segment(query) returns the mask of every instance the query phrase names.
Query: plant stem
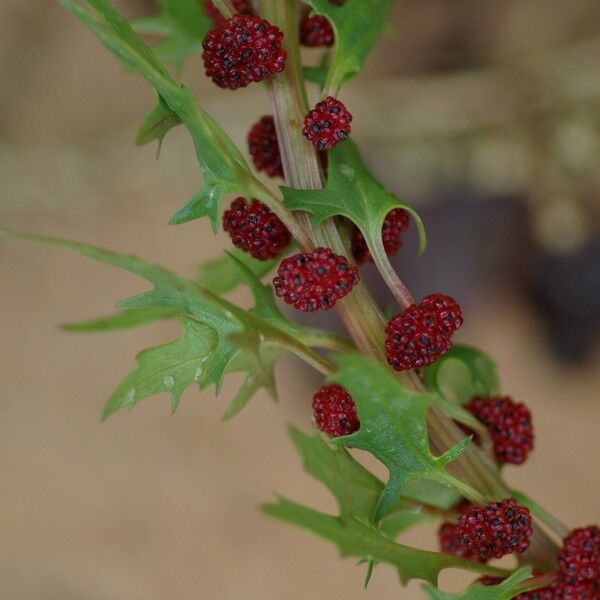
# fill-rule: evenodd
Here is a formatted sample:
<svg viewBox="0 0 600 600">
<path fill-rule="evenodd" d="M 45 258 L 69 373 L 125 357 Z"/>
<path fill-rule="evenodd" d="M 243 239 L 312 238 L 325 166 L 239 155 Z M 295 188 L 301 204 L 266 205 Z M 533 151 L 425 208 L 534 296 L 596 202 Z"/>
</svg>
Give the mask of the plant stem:
<svg viewBox="0 0 600 600">
<path fill-rule="evenodd" d="M 234 12 L 227 1 L 228 0 L 213 0 L 213 3 L 218 9 L 225 18 L 229 18 L 233 16 Z"/>
<path fill-rule="evenodd" d="M 323 178 L 316 152 L 313 146 L 305 140 L 301 132 L 303 119 L 308 110 L 308 105 L 303 81 L 297 37 L 298 25 L 298 10 L 296 0 L 261 0 L 262 16 L 285 32 L 283 44 L 288 54 L 286 70 L 268 79 L 286 184 L 298 189 L 319 189 L 323 187 Z M 343 323 L 360 351 L 387 365 L 384 343 L 385 318 L 366 286 L 360 282 L 351 293 L 336 304 Z M 510 491 L 499 476 L 496 465 L 474 444 L 470 444 L 461 456 L 447 465 L 448 471 L 486 498 L 492 500 L 499 500 L 510 496 Z M 429 429 L 432 445 L 441 454 L 464 439 L 464 434 L 441 409 L 435 407 L 430 410 Z M 326 245 L 339 254 L 347 254 L 348 250 L 333 220 L 329 219 L 320 227 L 312 227 L 309 214 L 295 213 L 315 245 Z M 529 551 L 526 556 L 530 564 L 544 570 L 554 567 L 557 548 L 544 531 L 536 526 Z M 387 266 L 383 270 L 396 289 L 401 305 L 414 302 L 410 293 L 394 272 L 386 257 Z M 416 373 L 397 373 L 397 377 L 403 384 L 420 391 L 425 389 Z"/>
</svg>

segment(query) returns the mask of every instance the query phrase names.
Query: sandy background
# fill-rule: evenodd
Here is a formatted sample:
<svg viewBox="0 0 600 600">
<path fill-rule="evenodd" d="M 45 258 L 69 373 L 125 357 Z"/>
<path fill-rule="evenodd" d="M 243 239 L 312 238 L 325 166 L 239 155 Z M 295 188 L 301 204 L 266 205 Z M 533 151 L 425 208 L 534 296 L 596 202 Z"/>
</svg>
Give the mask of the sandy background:
<svg viewBox="0 0 600 600">
<path fill-rule="evenodd" d="M 218 400 L 209 392 L 187 391 L 175 416 L 169 416 L 167 398 L 154 398 L 141 403 L 131 415 L 120 413 L 102 425 L 98 418 L 105 399 L 131 367 L 138 350 L 173 339 L 177 329 L 170 323 L 161 323 L 126 332 L 92 335 L 62 333 L 56 324 L 109 314 L 118 300 L 144 288 L 136 278 L 67 252 L 0 237 L 0 382 L 0 598 L 23 600 L 325 599 L 418 598 L 417 583 L 400 590 L 393 569 L 379 567 L 368 590 L 362 590 L 363 569 L 342 561 L 330 544 L 262 516 L 257 507 L 276 491 L 325 510 L 334 506 L 326 492 L 304 475 L 284 429 L 289 422 L 308 428 L 310 396 L 319 381 L 294 359 L 281 363 L 281 404 L 259 395 L 238 419 L 223 425 L 220 419 L 237 382 L 229 381 Z M 153 99 L 142 80 L 128 76 L 85 30 L 48 0 L 2 0 L 0 10 L 0 225 L 70 237 L 149 258 L 190 275 L 198 261 L 218 254 L 225 238 L 212 236 L 206 221 L 170 228 L 167 219 L 196 189 L 200 181 L 189 141 L 182 129 L 169 134 L 158 162 L 153 148 L 134 149 L 132 142 L 140 118 Z M 584 365 L 565 367 L 553 359 L 532 308 L 513 287 L 490 278 L 479 281 L 460 340 L 484 347 L 497 358 L 506 390 L 529 404 L 535 416 L 537 450 L 525 467 L 508 470 L 508 479 L 537 497 L 552 511 L 572 526 L 600 521 L 599 422 L 600 354 L 597 347 Z M 244 91 L 245 109 L 240 110 L 238 99 L 200 82 L 197 61 L 185 69 L 183 78 L 198 87 L 206 107 L 241 141 L 249 121 L 269 110 L 261 89 Z M 543 13 L 552 31 L 554 3 L 524 2 L 523 9 L 532 28 Z M 373 78 L 393 75 L 399 63 L 409 63 L 405 47 L 395 63 L 374 59 Z M 435 542 L 430 526 L 405 535 L 406 542 L 434 548 Z M 368 115 L 363 86 L 363 80 L 348 90 L 359 114 Z M 418 24 L 440 7 L 437 2 L 422 10 L 409 3 Z M 518 48 L 520 27 L 509 22 L 504 37 Z M 452 588 L 459 580 L 447 573 L 443 579 Z M 414 33 L 404 45 L 421 43 Z M 459 12 L 469 7 L 465 2 L 453 5 Z M 357 139 L 372 143 L 358 128 Z M 129 3 L 130 12 L 143 10 Z"/>
</svg>

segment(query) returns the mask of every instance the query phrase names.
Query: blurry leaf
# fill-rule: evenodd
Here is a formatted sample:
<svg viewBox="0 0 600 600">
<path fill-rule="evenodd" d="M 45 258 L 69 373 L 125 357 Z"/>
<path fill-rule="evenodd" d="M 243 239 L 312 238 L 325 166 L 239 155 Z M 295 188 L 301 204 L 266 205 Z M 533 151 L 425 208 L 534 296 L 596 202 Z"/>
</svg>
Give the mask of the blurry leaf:
<svg viewBox="0 0 600 600">
<path fill-rule="evenodd" d="M 415 479 L 407 483 L 403 490 L 403 497 L 421 503 L 444 510 L 450 510 L 461 500 L 462 496 L 452 489 L 435 481 L 419 479 Z"/>
<path fill-rule="evenodd" d="M 327 184 L 324 189 L 314 190 L 304 190 L 282 187 L 285 205 L 292 210 L 311 212 L 315 225 L 323 223 L 326 219 L 337 216 L 344 216 L 356 224 L 363 234 L 373 257 L 386 256 L 382 238 L 382 227 L 386 215 L 395 208 L 401 208 L 410 213 L 419 233 L 420 251 L 424 250 L 426 243 L 425 231 L 421 219 L 417 213 L 383 188 L 373 177 L 363 164 L 354 142 L 348 140 L 336 146 L 328 153 L 329 167 Z"/>
<path fill-rule="evenodd" d="M 328 78 L 329 88 L 336 92 L 343 83 L 360 72 L 364 61 L 374 45 L 384 27 L 389 21 L 389 14 L 394 0 L 348 0 L 341 6 L 336 5 L 327 0 L 307 0 L 317 13 L 325 15 L 332 25 L 335 32 L 335 51 Z"/>
<path fill-rule="evenodd" d="M 485 586 L 479 583 L 472 584 L 465 592 L 454 594 L 442 592 L 438 590 L 430 584 L 425 584 L 423 587 L 429 596 L 430 600 L 510 600 L 527 589 L 537 589 L 523 584 L 524 581 L 532 578 L 532 572 L 530 567 L 522 567 L 516 571 L 502 582 L 496 585 L 490 586 Z"/>
<path fill-rule="evenodd" d="M 178 312 L 168 308 L 160 308 L 152 308 L 123 311 L 110 316 L 77 323 L 62 324 L 61 328 L 67 331 L 80 332 L 98 332 L 125 329 L 134 327 L 158 320 L 176 316 Z"/>
<path fill-rule="evenodd" d="M 416 578 L 435 584 L 441 571 L 447 568 L 458 568 L 492 575 L 507 576 L 505 571 L 486 565 L 444 554 L 421 550 L 398 544 L 388 539 L 372 527 L 353 518 L 346 519 L 333 517 L 297 504 L 280 497 L 277 503 L 268 504 L 263 507 L 265 513 L 281 520 L 311 531 L 315 534 L 331 541 L 336 544 L 342 556 L 369 557 L 376 563 L 385 563 L 395 566 L 403 583 Z"/>
<path fill-rule="evenodd" d="M 145 350 L 139 354 L 137 366 L 123 381 L 111 396 L 105 407 L 103 415 L 106 418 L 121 407 L 132 408 L 140 401 L 146 397 L 166 392 L 171 394 L 171 411 L 176 412 L 183 391 L 189 386 L 200 381 L 203 366 L 216 346 L 218 338 L 215 329 L 186 317 L 182 317 L 183 334 L 180 339 L 174 342 Z"/>
<path fill-rule="evenodd" d="M 137 134 L 135 141 L 136 145 L 144 145 L 157 139 L 159 151 L 163 140 L 167 133 L 173 128 L 182 123 L 179 118 L 167 105 L 161 96 L 158 94 L 156 106 L 145 118 Z"/>
<path fill-rule="evenodd" d="M 269 203 L 270 199 L 263 186 L 253 177 L 245 160 L 235 145 L 219 125 L 198 106 L 192 93 L 174 81 L 149 47 L 145 45 L 109 0 L 82 0 L 94 10 L 86 10 L 75 0 L 58 0 L 62 5 L 80 19 L 101 41 L 106 47 L 129 68 L 143 76 L 153 87 L 171 111 L 175 113 L 188 130 L 193 140 L 198 160 L 204 175 L 203 187 L 185 206 L 172 217 L 171 223 L 181 223 L 205 216 L 210 218 L 214 231 L 218 228 L 221 202 L 225 193 L 238 193 L 247 197 L 257 197 Z"/>
<path fill-rule="evenodd" d="M 431 393 L 417 393 L 402 386 L 387 368 L 373 360 L 359 354 L 338 354 L 336 360 L 339 369 L 330 379 L 346 388 L 354 399 L 360 423 L 360 429 L 353 434 L 335 439 L 333 443 L 369 451 L 389 469 L 389 479 L 378 502 L 373 519 L 375 523 L 391 511 L 398 501 L 407 483 L 416 479 L 431 480 L 452 487 L 463 494 L 466 486 L 445 471 L 445 465 L 460 456 L 469 440 L 467 438 L 438 458 L 430 452 L 427 422 L 428 407 L 439 403 L 439 396 Z"/>
</svg>

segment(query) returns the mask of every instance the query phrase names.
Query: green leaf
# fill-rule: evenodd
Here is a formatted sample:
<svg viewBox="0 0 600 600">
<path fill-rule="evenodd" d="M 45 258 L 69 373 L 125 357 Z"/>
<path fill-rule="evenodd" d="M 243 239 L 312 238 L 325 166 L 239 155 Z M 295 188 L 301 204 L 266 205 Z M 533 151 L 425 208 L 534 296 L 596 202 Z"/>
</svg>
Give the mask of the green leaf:
<svg viewBox="0 0 600 600">
<path fill-rule="evenodd" d="M 120 408 L 132 408 L 144 398 L 164 392 L 171 393 L 171 411 L 176 412 L 183 391 L 189 386 L 200 381 L 204 363 L 208 360 L 218 341 L 218 336 L 213 328 L 186 317 L 181 317 L 183 331 L 181 338 L 177 341 L 142 351 L 139 355 L 137 366 L 123 381 L 111 396 L 104 409 L 103 417 L 106 418 Z"/>
<path fill-rule="evenodd" d="M 217 258 L 206 262 L 200 265 L 196 280 L 198 284 L 218 295 L 226 294 L 236 288 L 241 282 L 239 269 L 229 255 L 225 254 Z M 234 247 L 228 254 L 232 256 L 247 267 L 257 278 L 261 278 L 272 270 L 280 262 L 280 258 L 263 261 L 259 261 L 248 254 Z"/>
<path fill-rule="evenodd" d="M 177 114 L 170 109 L 162 97 L 158 94 L 157 99 L 157 103 L 155 107 L 145 118 L 137 134 L 135 142 L 137 146 L 147 144 L 155 140 L 158 140 L 158 154 L 164 138 L 169 131 L 181 123 L 181 121 Z"/>
<path fill-rule="evenodd" d="M 133 27 L 136 32 L 159 35 L 164 38 L 153 50 L 161 61 L 172 64 L 179 69 L 187 57 L 200 49 L 202 40 L 213 25 L 211 19 L 202 9 L 201 3 L 197 0 L 156 0 L 161 10 L 160 14 L 133 22 Z"/>
<path fill-rule="evenodd" d="M 145 45 L 109 0 L 83 0 L 93 11 L 86 10 L 75 0 L 58 0 L 62 5 L 80 19 L 125 66 L 144 77 L 153 87 L 169 108 L 187 128 L 193 140 L 198 160 L 204 176 L 203 187 L 185 206 L 172 217 L 171 223 L 181 223 L 205 216 L 211 220 L 212 227 L 216 231 L 219 225 L 220 206 L 225 193 L 236 193 L 249 197 L 255 196 L 273 206 L 273 201 L 264 187 L 253 177 L 247 164 L 236 146 L 218 124 L 198 106 L 192 93 L 174 81 L 149 47 Z"/>
<path fill-rule="evenodd" d="M 394 0 L 348 0 L 341 6 L 334 5 L 327 0 L 307 0 L 317 13 L 326 16 L 334 28 L 335 34 L 335 53 L 327 79 L 327 86 L 335 95 L 342 84 L 360 72 L 365 59 L 373 47 L 385 25 L 389 22 L 389 14 Z"/>
<path fill-rule="evenodd" d="M 530 567 L 522 567 L 516 571 L 502 582 L 496 585 L 490 586 L 485 586 L 479 583 L 472 584 L 465 592 L 454 594 L 442 592 L 434 587 L 430 584 L 424 584 L 423 587 L 429 596 L 430 600 L 510 600 L 519 594 L 529 589 L 537 589 L 523 583 L 527 580 L 532 578 L 532 571 Z"/>
<path fill-rule="evenodd" d="M 372 176 L 363 163 L 356 146 L 350 139 L 330 151 L 328 155 L 329 161 L 329 173 L 326 188 L 317 190 L 302 190 L 283 187 L 284 203 L 291 210 L 311 212 L 315 225 L 319 225 L 329 218 L 342 215 L 355 223 L 362 232 L 373 256 L 386 256 L 382 239 L 382 227 L 386 215 L 395 208 L 402 208 L 410 213 L 418 229 L 421 253 L 425 250 L 426 238 L 423 224 L 419 216 L 413 209 L 385 190 L 383 186 Z"/>
<path fill-rule="evenodd" d="M 458 568 L 493 575 L 506 576 L 506 571 L 486 565 L 444 554 L 416 549 L 393 542 L 372 527 L 353 518 L 344 519 L 331 516 L 300 505 L 280 497 L 277 502 L 263 506 L 263 510 L 266 514 L 308 530 L 335 543 L 342 555 L 362 558 L 369 555 L 375 563 L 387 563 L 397 568 L 401 581 L 405 583 L 415 578 L 424 580 L 435 584 L 441 571 L 447 568 Z"/>
<path fill-rule="evenodd" d="M 439 403 L 439 395 L 431 393 L 418 393 L 401 386 L 392 373 L 378 362 L 358 354 L 340 354 L 335 357 L 339 369 L 330 379 L 345 387 L 354 398 L 361 427 L 356 433 L 335 439 L 334 443 L 369 451 L 389 469 L 389 479 L 375 509 L 374 522 L 378 521 L 390 511 L 398 501 L 407 483 L 417 479 L 431 480 L 452 487 L 461 493 L 465 491 L 465 485 L 445 471 L 445 465 L 459 456 L 469 441 L 468 437 L 438 458 L 430 452 L 427 422 L 428 407 Z M 469 489 L 467 493 L 478 495 L 474 490 Z"/>
<path fill-rule="evenodd" d="M 439 391 L 446 398 L 462 405 L 467 404 L 474 395 L 493 396 L 500 393 L 500 386 L 495 363 L 488 355 L 474 348 L 463 345 L 454 345 L 452 349 L 424 370 L 425 381 L 428 388 Z"/>
<path fill-rule="evenodd" d="M 290 350 L 317 368 L 330 368 L 324 359 L 310 347 L 320 345 L 321 336 L 313 331 L 289 322 L 277 308 L 269 288 L 265 286 L 247 269 L 241 265 L 241 276 L 248 281 L 255 297 L 262 303 L 249 311 L 235 305 L 190 281 L 160 267 L 134 257 L 120 254 L 82 243 L 45 236 L 39 236 L 14 232 L 7 232 L 20 238 L 69 248 L 91 258 L 129 271 L 146 279 L 154 285 L 154 289 L 121 302 L 119 308 L 125 310 L 169 309 L 208 326 L 216 332 L 217 342 L 204 363 L 198 382 L 202 388 L 214 384 L 218 392 L 226 372 L 243 371 L 248 374 L 241 393 L 244 400 L 243 405 L 260 386 L 273 390 L 273 369 L 275 359 L 286 350 Z M 115 410 L 120 407 L 115 403 L 110 404 Z"/>
<path fill-rule="evenodd" d="M 415 502 L 424 504 L 444 510 L 450 510 L 461 500 L 462 496 L 452 489 L 435 481 L 419 479 L 416 479 L 407 483 L 404 488 L 402 496 Z"/>
<path fill-rule="evenodd" d="M 177 315 L 178 312 L 168 308 L 159 307 L 124 311 L 106 317 L 75 323 L 64 324 L 60 327 L 66 331 L 81 332 L 97 332 L 118 330 L 131 328 L 161 319 L 169 318 Z"/>
</svg>

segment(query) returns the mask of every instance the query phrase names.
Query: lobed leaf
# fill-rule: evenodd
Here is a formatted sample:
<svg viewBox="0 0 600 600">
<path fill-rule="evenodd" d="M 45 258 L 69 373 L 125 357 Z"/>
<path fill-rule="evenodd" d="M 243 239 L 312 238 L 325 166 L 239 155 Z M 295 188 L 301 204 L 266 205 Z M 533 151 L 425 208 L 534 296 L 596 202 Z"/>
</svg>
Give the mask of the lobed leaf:
<svg viewBox="0 0 600 600">
<path fill-rule="evenodd" d="M 136 136 L 135 145 L 144 145 L 155 140 L 158 141 L 158 154 L 164 138 L 169 131 L 181 123 L 181 121 L 177 114 L 172 111 L 161 96 L 157 94 L 157 102 L 154 109 L 146 116 Z"/>
<path fill-rule="evenodd" d="M 116 314 L 91 320 L 75 323 L 70 323 L 61 325 L 62 330 L 77 332 L 97 332 L 118 330 L 131 328 L 158 320 L 172 317 L 178 315 L 177 311 L 167 308 L 160 307 L 156 308 L 152 308 L 138 309 L 118 312 Z"/>
</svg>

